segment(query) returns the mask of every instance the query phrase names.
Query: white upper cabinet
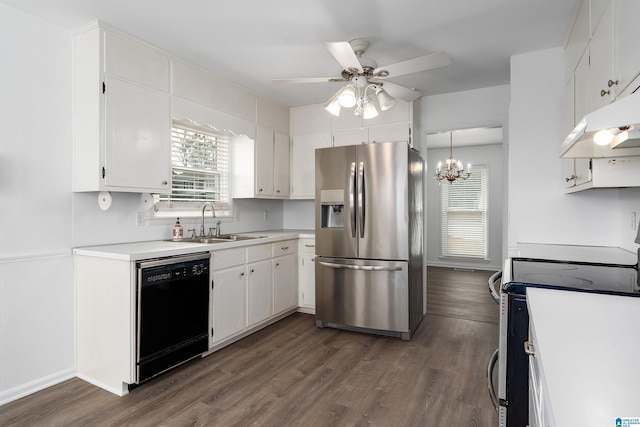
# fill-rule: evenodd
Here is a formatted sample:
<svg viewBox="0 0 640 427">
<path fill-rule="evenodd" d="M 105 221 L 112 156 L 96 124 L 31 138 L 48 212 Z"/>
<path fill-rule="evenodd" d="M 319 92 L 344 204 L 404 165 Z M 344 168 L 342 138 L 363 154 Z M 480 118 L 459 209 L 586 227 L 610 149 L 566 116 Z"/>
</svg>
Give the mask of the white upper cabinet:
<svg viewBox="0 0 640 427">
<path fill-rule="evenodd" d="M 258 125 L 255 154 L 255 196 L 260 197 L 278 198 L 289 196 L 290 176 L 290 151 L 289 136 L 280 132 Z"/>
<path fill-rule="evenodd" d="M 617 89 L 617 80 L 615 77 L 612 36 L 612 7 L 610 3 L 605 9 L 604 14 L 597 24 L 591 38 L 589 46 L 590 65 L 589 68 L 590 81 L 589 92 L 589 111 L 593 111 L 606 105 L 614 100 Z"/>
<path fill-rule="evenodd" d="M 116 191 L 165 193 L 171 190 L 171 166 L 170 162 L 171 122 L 169 83 L 170 60 L 159 51 L 95 22 L 74 33 L 74 56 L 73 191 Z"/>
<path fill-rule="evenodd" d="M 327 148 L 331 146 L 331 132 L 327 131 L 309 134 L 297 135 L 292 136 L 291 155 L 291 199 L 315 199 L 315 150 L 318 148 Z"/>
<path fill-rule="evenodd" d="M 614 0 L 614 49 L 617 67 L 618 93 L 626 89 L 629 85 L 640 72 L 640 26 L 638 22 L 640 15 L 640 1 L 636 0 Z"/>
</svg>

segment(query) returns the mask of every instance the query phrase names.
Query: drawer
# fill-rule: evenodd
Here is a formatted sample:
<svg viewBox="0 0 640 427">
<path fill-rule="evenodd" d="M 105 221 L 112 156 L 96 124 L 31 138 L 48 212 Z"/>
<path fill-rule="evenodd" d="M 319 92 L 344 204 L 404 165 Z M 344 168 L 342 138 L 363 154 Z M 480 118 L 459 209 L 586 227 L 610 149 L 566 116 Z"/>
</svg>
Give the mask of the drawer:
<svg viewBox="0 0 640 427">
<path fill-rule="evenodd" d="M 311 253 L 315 254 L 315 239 L 300 239 L 300 251 L 304 253 Z"/>
<path fill-rule="evenodd" d="M 237 249 L 231 249 L 213 252 L 213 270 L 217 270 L 239 265 L 245 264 L 245 248 L 239 248 Z"/>
<path fill-rule="evenodd" d="M 251 246 L 247 248 L 247 262 L 254 262 L 260 260 L 267 259 L 271 258 L 271 244 L 263 244 L 259 245 Z"/>
<path fill-rule="evenodd" d="M 273 256 L 275 257 L 297 252 L 297 242 L 294 240 L 289 240 L 287 241 L 277 242 L 272 244 L 273 250 Z"/>
</svg>

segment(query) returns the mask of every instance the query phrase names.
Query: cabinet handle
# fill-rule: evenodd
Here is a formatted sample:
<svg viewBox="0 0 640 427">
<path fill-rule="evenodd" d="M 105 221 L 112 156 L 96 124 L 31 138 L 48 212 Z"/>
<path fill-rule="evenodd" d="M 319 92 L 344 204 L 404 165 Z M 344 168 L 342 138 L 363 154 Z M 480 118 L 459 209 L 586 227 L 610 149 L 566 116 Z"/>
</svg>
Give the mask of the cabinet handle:
<svg viewBox="0 0 640 427">
<path fill-rule="evenodd" d="M 264 190 L 261 188 L 260 187 L 258 191 L 261 192 Z"/>
<path fill-rule="evenodd" d="M 162 182 L 163 187 L 164 186 L 168 185 L 168 180 L 167 182 L 166 180 Z"/>
<path fill-rule="evenodd" d="M 285 247 L 281 247 L 281 250 L 286 251 L 290 248 L 287 246 Z"/>
<path fill-rule="evenodd" d="M 255 270 L 253 268 L 252 270 L 251 268 L 250 273 L 253 274 Z"/>
<path fill-rule="evenodd" d="M 275 264 L 276 268 L 280 266 L 279 265 L 281 264 L 277 263 Z"/>
<path fill-rule="evenodd" d="M 280 190 L 276 190 L 277 193 L 280 193 Z"/>
<path fill-rule="evenodd" d="M 536 356 L 534 343 L 530 341 L 525 341 L 524 344 L 524 350 L 527 355 L 535 357 Z"/>
<path fill-rule="evenodd" d="M 308 248 L 315 247 L 315 245 L 307 244 L 305 244 L 305 247 L 310 247 Z"/>
<path fill-rule="evenodd" d="M 609 81 L 608 79 L 608 83 L 607 83 L 610 88 L 614 85 L 618 85 L 619 81 L 617 80 L 614 81 L 610 79 Z"/>
<path fill-rule="evenodd" d="M 565 178 L 565 181 L 568 182 L 572 180 L 578 179 L 576 178 L 578 177 L 574 174 L 573 174 L 569 177 Z"/>
<path fill-rule="evenodd" d="M 241 277 L 244 277 L 245 275 L 244 271 L 243 273 L 242 271 L 240 274 Z"/>
<path fill-rule="evenodd" d="M 610 90 L 606 91 L 603 88 L 600 93 L 601 97 L 605 97 L 603 96 L 610 94 Z"/>
</svg>

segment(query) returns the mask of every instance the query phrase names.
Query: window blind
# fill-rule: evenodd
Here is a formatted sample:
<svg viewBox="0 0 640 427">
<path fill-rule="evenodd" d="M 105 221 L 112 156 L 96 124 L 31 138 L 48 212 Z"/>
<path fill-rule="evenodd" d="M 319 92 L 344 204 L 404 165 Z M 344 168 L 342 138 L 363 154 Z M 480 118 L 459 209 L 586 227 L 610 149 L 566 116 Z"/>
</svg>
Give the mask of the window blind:
<svg viewBox="0 0 640 427">
<path fill-rule="evenodd" d="M 229 209 L 229 149 L 230 133 L 212 128 L 203 128 L 186 125 L 181 122 L 174 122 L 172 129 L 171 157 L 172 161 L 172 194 L 159 195 L 159 200 L 166 202 L 168 208 L 178 207 L 197 206 L 208 201 L 214 203 L 216 209 L 225 210 Z"/>
<path fill-rule="evenodd" d="M 441 184 L 441 216 L 442 232 L 441 245 L 442 255 L 446 257 L 466 257 L 487 259 L 487 169 L 486 165 L 472 165 L 470 177 L 465 180 L 458 180 L 451 184 Z"/>
</svg>

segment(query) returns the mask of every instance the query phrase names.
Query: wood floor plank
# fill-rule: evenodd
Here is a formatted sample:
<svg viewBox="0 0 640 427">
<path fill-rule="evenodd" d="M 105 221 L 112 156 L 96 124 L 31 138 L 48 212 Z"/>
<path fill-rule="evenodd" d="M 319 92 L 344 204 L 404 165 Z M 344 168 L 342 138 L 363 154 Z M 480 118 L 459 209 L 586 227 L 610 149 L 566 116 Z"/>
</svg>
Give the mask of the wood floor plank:
<svg viewBox="0 0 640 427">
<path fill-rule="evenodd" d="M 488 295 L 486 281 L 492 272 L 474 272 L 428 267 L 428 313 L 410 341 L 329 328 L 316 328 L 314 316 L 297 313 L 282 320 L 206 357 L 193 360 L 134 389 L 127 396 L 120 398 L 78 379 L 73 379 L 0 407 L 0 425 L 5 426 L 255 426 L 420 426 L 453 425 L 483 427 L 497 425 L 497 416 L 488 396 L 485 380 L 486 365 L 498 341 L 498 307 Z"/>
</svg>

